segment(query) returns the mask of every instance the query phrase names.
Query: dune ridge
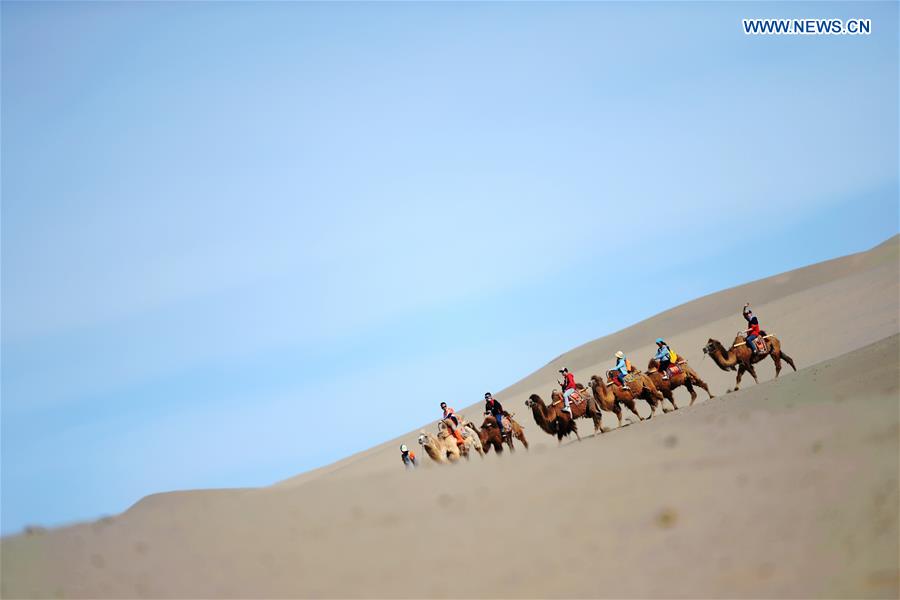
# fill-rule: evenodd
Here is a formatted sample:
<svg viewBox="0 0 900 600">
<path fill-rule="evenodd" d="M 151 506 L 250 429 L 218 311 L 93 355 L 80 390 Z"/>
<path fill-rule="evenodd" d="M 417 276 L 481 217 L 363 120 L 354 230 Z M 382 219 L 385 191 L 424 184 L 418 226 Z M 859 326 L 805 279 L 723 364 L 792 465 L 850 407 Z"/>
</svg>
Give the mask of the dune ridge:
<svg viewBox="0 0 900 600">
<path fill-rule="evenodd" d="M 413 444 L 415 431 L 338 462 L 263 489 L 175 491 L 146 497 L 115 518 L 1 540 L 3 597 L 685 597 L 898 597 L 898 449 L 900 445 L 900 271 L 898 236 L 869 251 L 829 261 L 706 296 L 569 351 L 497 394 L 526 427 L 533 449 L 444 469 L 426 462 L 415 472 L 403 472 L 395 450 L 400 441 Z M 687 407 L 687 392 L 674 392 L 683 410 L 561 446 L 536 428 L 522 403 L 529 392 L 547 394 L 561 365 L 574 370 L 581 381 L 608 364 L 614 351 L 622 347 L 642 367 L 657 335 L 664 335 L 710 385 L 717 398 Z M 759 386 L 746 378 L 740 392 L 724 394 L 734 383 L 734 372 L 722 372 L 698 351 L 709 336 L 728 343 L 743 324 L 739 312 L 744 301 L 751 301 L 765 328 L 778 334 L 800 369 L 774 381 L 771 361 L 761 363 Z M 481 412 L 477 405 L 462 410 L 472 418 Z"/>
</svg>

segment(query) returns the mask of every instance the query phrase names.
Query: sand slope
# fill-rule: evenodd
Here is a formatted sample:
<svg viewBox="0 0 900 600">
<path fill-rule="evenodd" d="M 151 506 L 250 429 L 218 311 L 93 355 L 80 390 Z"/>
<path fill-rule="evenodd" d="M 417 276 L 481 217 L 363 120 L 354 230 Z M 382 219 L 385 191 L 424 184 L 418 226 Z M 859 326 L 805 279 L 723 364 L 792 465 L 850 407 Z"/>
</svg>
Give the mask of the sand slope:
<svg viewBox="0 0 900 600">
<path fill-rule="evenodd" d="M 869 252 L 810 267 L 708 296 L 576 349 L 503 392 L 500 397 L 517 412 L 533 444 L 532 450 L 446 469 L 430 465 L 408 474 L 399 467 L 395 440 L 338 463 L 264 489 L 179 492 L 149 496 L 115 519 L 2 540 L 2 592 L 4 597 L 207 597 L 211 596 L 522 597 L 619 596 L 898 597 L 898 449 L 900 445 L 898 346 L 898 238 Z M 537 429 L 521 403 L 530 392 L 548 393 L 556 367 L 565 364 L 581 375 L 600 370 L 619 347 L 635 357 L 647 356 L 661 331 L 721 396 L 662 417 L 561 446 Z M 773 382 L 771 362 L 759 369 L 761 385 L 745 379 L 741 392 L 723 395 L 735 377 L 700 359 L 699 349 L 708 336 L 728 342 L 742 323 L 738 311 L 745 300 L 752 301 L 765 326 L 779 335 L 801 370 Z M 680 389 L 675 395 L 685 407 L 688 393 Z"/>
</svg>

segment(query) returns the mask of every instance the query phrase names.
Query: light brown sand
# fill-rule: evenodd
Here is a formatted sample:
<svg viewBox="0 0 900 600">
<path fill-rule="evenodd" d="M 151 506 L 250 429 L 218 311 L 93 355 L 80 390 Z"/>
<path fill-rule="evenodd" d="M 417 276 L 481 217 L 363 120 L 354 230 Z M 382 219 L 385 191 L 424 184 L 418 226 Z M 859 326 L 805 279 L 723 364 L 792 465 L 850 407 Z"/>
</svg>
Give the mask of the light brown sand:
<svg viewBox="0 0 900 600">
<path fill-rule="evenodd" d="M 414 473 L 401 470 L 395 447 L 402 441 L 414 445 L 414 433 L 322 469 L 261 489 L 180 492 L 150 496 L 112 520 L 2 540 L 2 592 L 4 597 L 239 597 L 354 596 L 377 597 L 898 597 L 898 452 L 900 448 L 898 316 L 900 312 L 898 239 L 875 249 L 708 296 L 576 349 L 499 394 L 526 427 L 533 449 L 444 468 L 427 463 Z M 549 393 L 556 369 L 565 364 L 584 380 L 621 348 L 634 357 L 647 356 L 661 331 L 721 396 L 673 413 L 557 448 L 555 440 L 538 430 L 522 403 L 529 392 Z M 801 370 L 773 382 L 771 361 L 759 368 L 760 386 L 745 378 L 742 391 L 724 395 L 735 374 L 721 372 L 698 352 L 708 336 L 729 342 L 743 323 L 738 312 L 744 301 L 752 301 L 765 326 L 780 337 Z M 686 407 L 688 392 L 678 389 L 675 397 Z"/>
</svg>

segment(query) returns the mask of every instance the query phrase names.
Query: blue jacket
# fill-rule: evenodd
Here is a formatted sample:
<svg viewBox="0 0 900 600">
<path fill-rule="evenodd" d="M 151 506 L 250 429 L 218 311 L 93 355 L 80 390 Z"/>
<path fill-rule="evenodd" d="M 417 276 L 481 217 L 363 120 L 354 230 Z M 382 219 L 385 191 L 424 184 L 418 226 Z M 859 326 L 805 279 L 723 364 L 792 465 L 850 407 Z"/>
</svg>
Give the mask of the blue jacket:
<svg viewBox="0 0 900 600">
<path fill-rule="evenodd" d="M 670 360 L 670 351 L 667 345 L 663 344 L 659 349 L 655 356 L 656 360 L 661 362 Z"/>
<path fill-rule="evenodd" d="M 627 375 L 627 369 L 626 362 L 624 358 L 618 359 L 615 366 L 615 370 L 617 370 L 621 372 L 623 376 Z"/>
</svg>

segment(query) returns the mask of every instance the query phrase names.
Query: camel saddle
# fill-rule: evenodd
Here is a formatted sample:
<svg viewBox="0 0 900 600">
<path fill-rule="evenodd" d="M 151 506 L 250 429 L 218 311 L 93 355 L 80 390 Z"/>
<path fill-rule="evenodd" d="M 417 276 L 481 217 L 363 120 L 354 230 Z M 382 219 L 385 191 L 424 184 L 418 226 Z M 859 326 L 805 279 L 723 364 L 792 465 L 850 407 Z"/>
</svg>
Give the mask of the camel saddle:
<svg viewBox="0 0 900 600">
<path fill-rule="evenodd" d="M 768 350 L 766 342 L 763 336 L 761 335 L 754 339 L 752 343 L 755 347 L 755 352 L 759 354 L 766 353 Z"/>
<path fill-rule="evenodd" d="M 586 392 L 583 390 L 576 390 L 570 395 L 569 399 L 570 405 L 577 405 L 582 403 L 586 401 Z"/>
<path fill-rule="evenodd" d="M 684 372 L 682 368 L 676 364 L 670 364 L 667 369 L 669 377 L 673 377 L 678 375 Z"/>
<path fill-rule="evenodd" d="M 630 372 L 625 376 L 624 381 L 627 383 L 637 380 L 641 377 L 639 372 Z"/>
</svg>

